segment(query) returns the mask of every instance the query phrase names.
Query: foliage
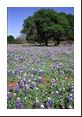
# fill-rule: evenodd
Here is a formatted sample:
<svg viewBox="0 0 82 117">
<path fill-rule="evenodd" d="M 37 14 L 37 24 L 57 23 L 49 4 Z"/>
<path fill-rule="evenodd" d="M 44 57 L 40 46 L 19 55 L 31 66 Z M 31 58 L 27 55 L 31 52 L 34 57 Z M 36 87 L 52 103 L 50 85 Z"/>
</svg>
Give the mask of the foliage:
<svg viewBox="0 0 82 117">
<path fill-rule="evenodd" d="M 15 39 L 14 36 L 10 35 L 8 36 L 7 37 L 7 43 L 10 44 L 22 44 L 27 42 L 23 39 L 22 39 L 19 37 Z"/>
<path fill-rule="evenodd" d="M 24 20 L 23 26 L 23 30 L 22 28 L 21 33 L 25 34 L 26 36 L 27 41 L 30 42 L 39 42 L 41 45 L 41 43 L 45 43 L 46 47 L 48 44 L 48 42 L 49 40 L 58 41 L 59 44 L 60 42 L 60 41 L 64 39 L 69 40 L 74 40 L 74 34 L 73 36 L 74 30 L 74 16 L 69 14 L 68 15 L 64 13 L 59 13 L 51 9 L 41 9 L 37 11 L 36 11 L 33 16 L 31 16 Z"/>
<path fill-rule="evenodd" d="M 15 40 L 14 36 L 10 35 L 8 36 L 7 37 L 7 43 L 12 44 L 16 43 L 15 42 Z"/>
</svg>

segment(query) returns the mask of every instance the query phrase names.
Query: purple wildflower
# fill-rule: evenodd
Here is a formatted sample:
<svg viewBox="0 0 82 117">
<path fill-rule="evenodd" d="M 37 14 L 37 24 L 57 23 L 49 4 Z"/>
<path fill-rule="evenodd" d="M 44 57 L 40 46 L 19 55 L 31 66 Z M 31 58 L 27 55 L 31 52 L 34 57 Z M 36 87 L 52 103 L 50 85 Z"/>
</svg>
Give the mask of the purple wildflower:
<svg viewBox="0 0 82 117">
<path fill-rule="evenodd" d="M 49 108 L 52 107 L 53 103 L 54 102 L 50 99 L 52 98 L 48 98 L 47 102 L 46 100 L 44 107 L 45 105 L 45 108 Z"/>
<path fill-rule="evenodd" d="M 20 89 L 20 86 L 17 84 L 15 88 L 16 93 L 18 93 Z"/>
<path fill-rule="evenodd" d="M 34 75 L 32 73 L 30 76 L 31 81 L 32 80 L 34 80 Z"/>
<path fill-rule="evenodd" d="M 38 70 L 36 69 L 32 69 L 32 74 L 37 74 L 38 72 Z"/>
<path fill-rule="evenodd" d="M 25 75 L 22 79 L 23 82 L 26 83 L 26 78 Z"/>
<path fill-rule="evenodd" d="M 72 96 L 68 96 L 67 99 L 68 102 L 70 102 L 74 100 L 74 97 Z"/>
<path fill-rule="evenodd" d="M 13 71 L 12 74 L 13 77 L 17 76 L 16 75 L 16 71 Z"/>
<path fill-rule="evenodd" d="M 31 68 L 30 67 L 30 64 L 27 64 L 27 69 Z"/>
<path fill-rule="evenodd" d="M 21 79 L 19 82 L 19 86 L 22 88 L 24 85 L 24 83 Z"/>
<path fill-rule="evenodd" d="M 50 97 L 49 99 L 48 97 L 48 103 L 50 104 L 50 108 L 52 106 L 53 102 Z"/>
<path fill-rule="evenodd" d="M 8 92 L 7 95 L 7 100 L 11 100 L 12 99 L 12 95 L 11 92 Z"/>
<path fill-rule="evenodd" d="M 30 88 L 34 89 L 36 85 L 34 84 L 36 83 L 32 82 L 30 84 Z"/>
<path fill-rule="evenodd" d="M 26 85 L 24 88 L 25 93 L 28 93 L 29 91 L 29 87 Z"/>
<path fill-rule="evenodd" d="M 43 79 L 40 77 L 39 76 L 38 81 L 39 83 L 43 83 Z"/>
<path fill-rule="evenodd" d="M 46 108 L 47 108 L 51 105 L 47 102 L 46 101 L 44 105 L 45 107 Z"/>
<path fill-rule="evenodd" d="M 51 84 L 52 86 L 56 84 L 56 80 L 54 78 L 52 81 L 51 79 Z"/>
<path fill-rule="evenodd" d="M 40 108 L 40 104 L 38 100 L 34 103 L 33 108 Z"/>
<path fill-rule="evenodd" d="M 39 72 L 38 70 L 38 74 L 40 77 L 43 73 L 43 71 L 41 69 Z"/>
<path fill-rule="evenodd" d="M 17 98 L 16 103 L 16 109 L 21 109 L 22 108 L 22 104 L 20 98 Z"/>
</svg>

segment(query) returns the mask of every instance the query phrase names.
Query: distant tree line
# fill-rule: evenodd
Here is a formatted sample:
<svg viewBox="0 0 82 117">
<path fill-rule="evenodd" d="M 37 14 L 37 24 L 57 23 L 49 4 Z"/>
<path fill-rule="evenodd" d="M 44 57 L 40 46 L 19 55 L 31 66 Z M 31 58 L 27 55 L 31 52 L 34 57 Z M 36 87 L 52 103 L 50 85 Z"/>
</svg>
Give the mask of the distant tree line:
<svg viewBox="0 0 82 117">
<path fill-rule="evenodd" d="M 8 35 L 7 38 L 7 43 L 10 44 L 21 44 L 26 43 L 25 39 L 24 39 L 23 35 L 20 36 L 16 38 L 14 36 L 10 35 Z"/>
<path fill-rule="evenodd" d="M 61 12 L 59 13 L 51 9 L 41 9 L 37 11 L 36 11 L 33 16 L 29 16 L 28 18 L 24 20 L 23 27 L 21 31 L 22 32 L 20 33 L 25 35 L 25 39 L 26 39 L 28 43 L 34 43 L 36 42 L 40 44 L 45 43 L 43 44 L 47 46 L 49 42 L 50 41 L 51 41 L 56 45 L 57 45 L 61 42 L 59 41 L 74 41 L 74 16 L 70 14 L 68 14 Z"/>
<path fill-rule="evenodd" d="M 16 38 L 15 40 L 14 36 L 10 35 L 8 36 L 7 37 L 7 43 L 11 44 L 15 44 L 16 42 Z"/>
</svg>

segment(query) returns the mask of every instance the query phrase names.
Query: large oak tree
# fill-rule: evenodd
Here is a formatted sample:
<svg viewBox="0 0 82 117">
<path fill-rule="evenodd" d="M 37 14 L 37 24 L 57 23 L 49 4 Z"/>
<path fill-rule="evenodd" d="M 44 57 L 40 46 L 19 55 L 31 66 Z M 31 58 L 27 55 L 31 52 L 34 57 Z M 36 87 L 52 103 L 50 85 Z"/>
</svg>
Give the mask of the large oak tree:
<svg viewBox="0 0 82 117">
<path fill-rule="evenodd" d="M 41 9 L 37 11 L 36 11 L 33 16 L 29 16 L 28 18 L 24 20 L 23 26 L 23 30 L 22 28 L 21 33 L 25 34 L 26 36 L 26 38 L 28 42 L 32 42 L 45 43 L 46 47 L 48 45 L 48 41 L 52 39 L 52 40 L 57 42 L 57 44 L 59 44 L 61 40 L 65 39 L 66 40 L 74 40 L 74 16 L 69 14 L 70 15 L 68 15 L 64 13 L 59 13 L 51 9 Z"/>
</svg>

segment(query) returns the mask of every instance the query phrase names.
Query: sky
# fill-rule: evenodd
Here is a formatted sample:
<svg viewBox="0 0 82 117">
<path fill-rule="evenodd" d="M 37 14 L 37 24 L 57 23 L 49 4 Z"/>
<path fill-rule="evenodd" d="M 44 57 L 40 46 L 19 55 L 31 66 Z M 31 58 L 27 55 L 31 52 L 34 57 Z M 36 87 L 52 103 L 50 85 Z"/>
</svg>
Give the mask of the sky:
<svg viewBox="0 0 82 117">
<path fill-rule="evenodd" d="M 20 32 L 23 26 L 23 21 L 27 18 L 29 17 L 27 16 L 31 16 L 35 13 L 34 12 L 42 8 L 45 8 L 43 7 L 8 7 L 7 10 L 7 27 L 8 31 L 7 29 L 7 35 L 13 35 L 15 38 L 19 36 L 20 34 Z M 48 8 L 52 9 L 58 12 L 63 12 L 67 14 L 73 14 L 74 16 L 74 8 L 72 7 L 53 7 L 49 8 L 51 7 L 45 7 Z"/>
</svg>

